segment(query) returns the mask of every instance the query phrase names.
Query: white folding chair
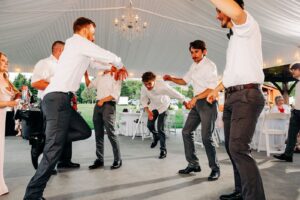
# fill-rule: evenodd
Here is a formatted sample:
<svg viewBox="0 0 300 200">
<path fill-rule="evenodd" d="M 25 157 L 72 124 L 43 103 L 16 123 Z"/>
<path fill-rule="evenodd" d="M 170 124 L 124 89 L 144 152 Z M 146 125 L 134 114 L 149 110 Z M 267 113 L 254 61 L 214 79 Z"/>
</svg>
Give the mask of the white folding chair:
<svg viewBox="0 0 300 200">
<path fill-rule="evenodd" d="M 167 130 L 167 131 L 169 135 L 172 131 L 175 135 L 177 133 L 176 130 L 176 111 L 170 110 L 172 111 L 168 111 L 167 117 L 166 119 L 165 126 Z"/>
<path fill-rule="evenodd" d="M 132 138 L 132 140 L 134 140 L 137 133 L 141 133 L 142 139 L 143 141 L 146 138 L 150 138 L 153 136 L 150 133 L 150 132 L 147 127 L 147 121 L 145 117 L 143 117 L 145 112 L 142 110 L 140 113 L 139 118 L 138 118 L 136 123 L 137 123 L 135 128 L 134 131 Z"/>
<path fill-rule="evenodd" d="M 271 153 L 283 153 L 283 148 L 280 149 L 282 150 L 277 150 L 271 149 L 270 140 L 270 136 L 278 136 L 282 135 L 285 139 L 287 137 L 288 127 L 288 123 L 290 116 L 290 114 L 278 113 L 266 113 L 263 121 L 261 133 L 259 137 L 258 146 L 258 153 L 261 149 L 263 136 L 265 136 L 265 141 L 267 156 L 269 157 Z M 284 145 L 283 143 L 282 146 Z"/>
</svg>

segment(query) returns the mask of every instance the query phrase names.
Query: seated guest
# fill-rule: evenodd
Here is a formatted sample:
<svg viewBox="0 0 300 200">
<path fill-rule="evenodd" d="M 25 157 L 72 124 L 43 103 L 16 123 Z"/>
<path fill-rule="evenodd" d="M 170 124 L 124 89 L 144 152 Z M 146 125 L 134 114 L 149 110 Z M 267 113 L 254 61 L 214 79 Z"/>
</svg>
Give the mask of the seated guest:
<svg viewBox="0 0 300 200">
<path fill-rule="evenodd" d="M 89 169 L 95 169 L 104 166 L 104 136 L 105 130 L 112 146 L 114 157 L 114 161 L 110 169 L 116 169 L 121 167 L 122 163 L 119 145 L 118 139 L 115 133 L 116 107 L 116 102 L 118 101 L 121 91 L 121 80 L 115 80 L 111 74 L 111 70 L 106 70 L 103 74 L 99 74 L 95 80 L 91 81 L 89 79 L 88 72 L 85 73 L 85 78 L 86 86 L 90 88 L 97 88 L 97 99 L 96 104 L 94 108 L 93 121 L 95 130 L 96 148 L 96 153 L 97 159 L 95 160 L 93 165 L 89 166 Z"/>
<path fill-rule="evenodd" d="M 284 113 L 289 114 L 290 112 L 290 107 L 288 105 L 284 104 L 284 100 L 282 96 L 276 96 L 275 99 L 275 104 L 270 111 L 272 113 Z"/>
<path fill-rule="evenodd" d="M 17 106 L 17 101 L 14 100 L 15 97 L 18 92 L 18 91 L 12 84 L 8 79 L 7 73 L 8 71 L 8 59 L 6 55 L 1 52 L 0 53 L 0 196 L 1 196 L 8 193 L 8 189 L 5 183 L 4 178 L 3 170 L 4 160 L 4 153 L 5 135 L 5 131 L 6 113 L 8 109 Z"/>
<path fill-rule="evenodd" d="M 154 148 L 160 140 L 160 154 L 159 159 L 165 158 L 167 154 L 166 144 L 165 140 L 164 123 L 167 116 L 167 111 L 170 104 L 170 98 L 174 98 L 179 100 L 185 104 L 183 105 L 188 105 L 184 100 L 184 96 L 182 95 L 163 81 L 161 80 L 156 80 L 156 75 L 151 72 L 146 72 L 142 75 L 142 79 L 143 85 L 141 91 L 141 104 L 144 108 L 148 115 L 148 121 L 147 126 L 150 131 L 153 135 L 153 143 L 151 144 L 151 148 Z M 155 123 L 158 118 L 157 127 L 157 131 L 155 128 Z"/>
</svg>

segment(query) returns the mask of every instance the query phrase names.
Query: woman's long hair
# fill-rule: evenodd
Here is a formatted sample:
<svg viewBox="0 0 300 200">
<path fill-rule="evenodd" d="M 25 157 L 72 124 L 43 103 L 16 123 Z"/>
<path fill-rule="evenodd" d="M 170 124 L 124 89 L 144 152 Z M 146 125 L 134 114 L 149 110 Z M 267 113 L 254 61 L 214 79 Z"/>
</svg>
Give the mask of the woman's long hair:
<svg viewBox="0 0 300 200">
<path fill-rule="evenodd" d="M 15 94 L 16 96 L 19 92 L 20 93 L 18 89 L 9 81 L 9 76 L 8 72 L 4 72 L 3 75 L 4 79 L 8 82 L 9 86 L 11 87 Z M 0 52 L 0 60 L 2 56 L 8 57 L 4 54 L 5 53 Z"/>
</svg>

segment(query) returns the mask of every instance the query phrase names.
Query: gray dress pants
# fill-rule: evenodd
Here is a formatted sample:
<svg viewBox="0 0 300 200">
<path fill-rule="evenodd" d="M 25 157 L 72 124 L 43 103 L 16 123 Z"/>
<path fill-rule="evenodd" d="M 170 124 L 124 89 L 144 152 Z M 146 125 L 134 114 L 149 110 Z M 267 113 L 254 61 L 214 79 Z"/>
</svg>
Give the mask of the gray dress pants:
<svg viewBox="0 0 300 200">
<path fill-rule="evenodd" d="M 29 200 L 36 200 L 42 197 L 43 192 L 54 168 L 60 157 L 65 144 L 69 142 L 81 140 L 89 138 L 91 135 L 91 130 L 80 114 L 72 109 L 70 104 L 71 94 L 67 93 L 57 92 L 52 92 L 45 96 L 42 102 L 43 109 L 46 119 L 46 132 L 45 130 L 46 140 L 45 145 L 43 153 L 43 157 L 37 169 L 35 174 L 30 181 L 27 187 L 24 199 Z"/>
<path fill-rule="evenodd" d="M 115 134 L 115 128 L 116 110 L 116 106 L 115 102 L 106 102 L 100 107 L 96 104 L 94 108 L 93 121 L 95 130 L 96 148 L 96 153 L 97 159 L 103 162 L 104 160 L 104 138 L 105 130 L 112 146 L 113 153 L 114 157 L 114 161 L 118 161 L 121 160 L 121 156 L 120 151 L 118 139 L 116 135 Z"/>
<path fill-rule="evenodd" d="M 264 106 L 265 101 L 261 90 L 257 89 L 244 89 L 227 95 L 225 102 L 223 115 L 225 139 L 225 146 L 232 163 L 234 171 L 235 186 L 235 190 L 242 192 L 243 200 L 265 200 L 265 197 L 263 185 L 259 170 L 255 161 L 251 154 L 250 144 L 252 140 L 258 118 Z"/>
<path fill-rule="evenodd" d="M 199 166 L 199 161 L 196 152 L 194 142 L 194 132 L 197 128 L 201 122 L 201 133 L 203 144 L 205 148 L 210 167 L 212 170 L 219 171 L 220 169 L 218 161 L 216 154 L 215 146 L 212 138 L 212 134 L 214 130 L 214 126 L 217 116 L 217 111 L 216 102 L 209 104 L 206 99 L 202 99 L 197 101 L 195 106 L 193 107 L 188 115 L 186 122 L 182 131 L 186 160 L 189 162 L 188 166 L 193 168 Z"/>
</svg>

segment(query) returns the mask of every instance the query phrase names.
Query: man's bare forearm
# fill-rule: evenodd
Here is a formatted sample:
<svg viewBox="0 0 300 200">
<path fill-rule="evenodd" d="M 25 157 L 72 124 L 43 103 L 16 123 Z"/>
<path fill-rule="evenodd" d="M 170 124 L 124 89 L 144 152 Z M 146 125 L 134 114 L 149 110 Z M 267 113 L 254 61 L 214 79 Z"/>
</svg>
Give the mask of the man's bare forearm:
<svg viewBox="0 0 300 200">
<path fill-rule="evenodd" d="M 50 83 L 44 80 L 40 80 L 32 83 L 31 82 L 31 86 L 36 89 L 39 90 L 45 90 L 49 84 Z"/>
<path fill-rule="evenodd" d="M 172 76 L 171 81 L 179 85 L 186 85 L 187 83 L 181 78 L 177 78 L 173 77 Z"/>
<path fill-rule="evenodd" d="M 246 19 L 246 14 L 242 8 L 233 0 L 210 0 L 218 9 L 233 20 L 235 24 L 241 24 L 245 23 Z"/>
</svg>

